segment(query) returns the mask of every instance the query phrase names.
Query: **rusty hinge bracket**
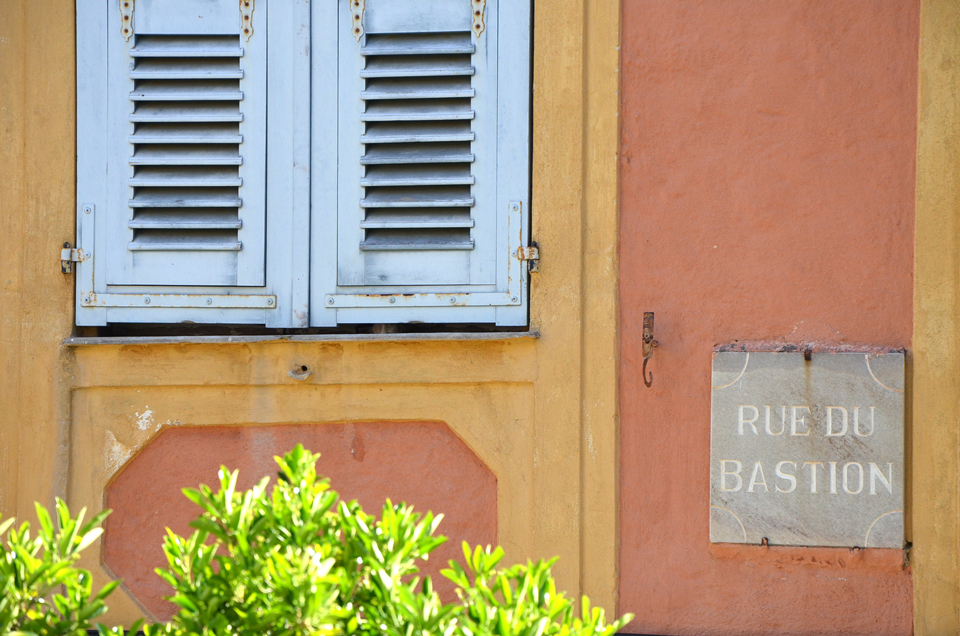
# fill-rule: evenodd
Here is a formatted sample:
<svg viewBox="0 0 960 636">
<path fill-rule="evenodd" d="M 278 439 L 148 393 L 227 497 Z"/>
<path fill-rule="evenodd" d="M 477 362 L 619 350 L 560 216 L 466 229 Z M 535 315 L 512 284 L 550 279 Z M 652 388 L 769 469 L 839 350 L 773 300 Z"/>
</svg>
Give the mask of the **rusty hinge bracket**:
<svg viewBox="0 0 960 636">
<path fill-rule="evenodd" d="M 91 255 L 85 250 L 73 248 L 69 242 L 65 242 L 61 251 L 61 270 L 63 274 L 69 274 L 73 272 L 73 263 L 81 263 L 89 259 Z"/>
<path fill-rule="evenodd" d="M 478 37 L 483 33 L 485 26 L 484 14 L 485 10 L 486 0 L 471 0 L 471 6 L 473 17 L 473 24 L 472 29 L 475 35 Z"/>
<path fill-rule="evenodd" d="M 364 33 L 363 22 L 365 7 L 365 0 L 350 0 L 351 5 L 352 23 L 352 32 L 356 41 L 359 42 Z"/>
<path fill-rule="evenodd" d="M 540 255 L 538 245 L 536 241 L 532 241 L 530 246 L 518 248 L 517 253 L 518 260 L 523 261 L 527 261 L 529 264 L 529 272 L 534 273 L 539 272 L 539 267 Z"/>
<path fill-rule="evenodd" d="M 134 4 L 135 0 L 121 0 L 119 5 L 121 16 L 121 34 L 126 41 L 128 42 L 133 33 L 133 26 Z"/>
<path fill-rule="evenodd" d="M 249 41 L 251 36 L 253 35 L 252 16 L 254 9 L 254 0 L 239 0 L 241 19 L 241 27 L 243 35 L 246 41 Z"/>
<path fill-rule="evenodd" d="M 642 376 L 644 384 L 648 388 L 652 387 L 653 378 L 652 371 L 648 376 L 647 366 L 653 355 L 655 347 L 659 345 L 658 341 L 654 339 L 655 319 L 655 312 L 643 312 L 642 335 L 642 351 L 643 357 Z"/>
</svg>

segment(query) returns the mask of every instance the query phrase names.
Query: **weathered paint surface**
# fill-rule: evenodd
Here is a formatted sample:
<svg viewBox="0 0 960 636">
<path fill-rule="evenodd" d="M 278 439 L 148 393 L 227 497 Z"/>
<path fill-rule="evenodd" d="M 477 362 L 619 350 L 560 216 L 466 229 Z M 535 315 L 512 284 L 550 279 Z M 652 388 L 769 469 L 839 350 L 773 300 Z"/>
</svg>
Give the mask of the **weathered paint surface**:
<svg viewBox="0 0 960 636">
<path fill-rule="evenodd" d="M 0 233 L 4 243 L 0 253 L 0 511 L 5 515 L 32 518 L 35 500 L 52 507 L 54 495 L 64 495 L 68 463 L 70 359 L 60 347 L 62 339 L 71 335 L 73 322 L 73 279 L 60 273 L 59 252 L 64 242 L 75 240 L 75 70 L 74 7 L 70 0 L 32 2 L 0 1 Z"/>
<path fill-rule="evenodd" d="M 153 571 L 167 564 L 161 548 L 166 527 L 186 537 L 193 531 L 188 524 L 200 511 L 180 490 L 203 483 L 216 487 L 220 465 L 239 472 L 238 489 L 250 488 L 264 476 L 276 477 L 275 458 L 299 443 L 322 455 L 317 468 L 346 502 L 355 498 L 369 514 L 378 514 L 386 499 L 408 503 L 421 513 L 432 511 L 445 515 L 438 532 L 450 538 L 421 569 L 432 577 L 439 591 L 453 601 L 452 584 L 438 573 L 450 559 L 462 559 L 461 542 L 485 546 L 497 543 L 497 486 L 495 476 L 445 424 L 421 422 L 383 423 L 359 423 L 258 427 L 178 427 L 165 429 L 122 470 L 107 489 L 106 506 L 114 511 L 107 520 L 103 554 L 104 563 L 148 611 L 158 619 L 168 619 L 176 607 L 163 600 L 170 588 Z"/>
<path fill-rule="evenodd" d="M 710 551 L 697 538 L 707 523 L 687 518 L 697 501 L 706 502 L 706 438 L 673 429 L 698 427 L 704 420 L 709 345 L 735 338 L 838 341 L 908 346 L 910 327 L 902 306 L 911 267 L 900 262 L 911 217 L 890 216 L 911 198 L 897 170 L 915 92 L 902 77 L 915 68 L 915 1 L 769 4 L 624 1 L 628 66 L 625 153 L 624 222 L 624 395 L 625 447 L 617 453 L 617 54 L 621 3 L 538 0 L 535 41 L 533 235 L 542 248 L 541 273 L 532 277 L 532 324 L 545 335 L 521 353 L 500 358 L 500 346 L 455 343 L 355 345 L 331 352 L 326 345 L 144 347 L 120 361 L 117 347 L 90 346 L 76 357 L 59 343 L 73 333 L 73 279 L 59 274 L 58 248 L 74 238 L 74 0 L 9 0 L 0 3 L 0 223 L 5 246 L 0 257 L 0 511 L 31 518 L 33 502 L 67 492 L 73 505 L 102 506 L 105 484 L 161 425 L 184 419 L 202 425 L 391 419 L 438 419 L 469 432 L 499 480 L 516 480 L 521 494 L 502 495 L 498 533 L 512 557 L 561 555 L 560 583 L 612 609 L 617 595 L 617 533 L 624 527 L 624 611 L 646 607 L 663 624 L 671 611 L 695 618 L 712 613 L 718 589 L 730 590 L 733 613 L 770 602 L 771 622 L 797 616 L 776 599 L 778 576 L 809 586 L 790 606 L 838 607 L 851 597 L 843 586 L 864 583 L 858 599 L 887 599 L 897 630 L 908 620 L 900 593 L 909 583 L 885 557 L 817 551 Z M 960 627 L 957 471 L 957 388 L 960 384 L 957 226 L 959 18 L 954 0 L 924 0 L 914 348 L 914 429 L 914 445 L 912 533 L 917 634 L 954 634 Z M 638 316 L 645 308 L 659 312 L 654 390 L 639 384 Z M 306 354 L 336 370 L 321 388 L 288 386 L 290 369 Z M 624 523 L 617 524 L 619 454 L 629 481 L 642 474 L 660 487 L 622 496 Z M 140 610 L 118 593 L 107 621 L 135 618 Z M 664 242 L 670 214 L 695 221 Z M 702 569 L 707 589 L 674 584 Z M 851 223 L 866 238 L 850 261 Z M 731 582 L 741 576 L 759 590 L 755 599 Z M 904 86 L 898 107 L 889 107 L 890 85 Z M 889 261 L 877 264 L 876 249 L 882 235 Z M 654 537 L 647 553 L 636 551 L 639 537 Z M 668 484 L 662 471 L 684 460 Z M 640 596 L 656 585 L 670 596 Z M 850 155 L 862 152 L 858 170 L 850 170 Z M 837 597 L 824 605 L 818 584 Z M 443 372 L 428 374 L 421 367 L 433 361 Z M 95 558 L 87 564 L 103 580 Z M 735 246 L 748 260 L 728 255 Z"/>
<path fill-rule="evenodd" d="M 620 610 L 638 613 L 630 631 L 669 634 L 911 634 L 913 620 L 911 575 L 900 551 L 710 546 L 708 535 L 710 363 L 713 346 L 737 341 L 909 347 L 912 329 L 912 272 L 919 0 L 891 2 L 877 0 L 758 2 L 647 2 L 624 0 L 621 183 L 621 499 Z M 652 390 L 644 387 L 641 377 L 641 312 L 655 310 L 658 347 L 654 353 Z"/>
<path fill-rule="evenodd" d="M 101 509 L 108 481 L 164 426 L 229 426 L 371 421 L 445 421 L 498 478 L 498 537 L 511 560 L 559 555 L 558 580 L 571 594 L 587 592 L 595 602 L 613 611 L 616 600 L 616 365 L 617 117 L 619 4 L 563 0 L 537 1 L 534 64 L 532 236 L 548 251 L 531 283 L 531 324 L 543 337 L 520 342 L 397 342 L 150 345 L 62 347 L 60 341 L 73 335 L 73 278 L 60 274 L 59 247 L 74 238 L 75 203 L 74 0 L 12 0 L 0 2 L 0 133 L 0 221 L 7 247 L 1 251 L 0 312 L 0 510 L 30 519 L 33 499 L 51 503 L 54 493 L 66 494 L 72 506 Z M 113 595 L 107 622 L 132 620 L 142 612 L 126 594 Z M 94 551 L 83 560 L 102 584 L 108 575 Z M 290 372 L 305 363 L 315 371 L 306 379 L 291 377 Z"/>
<path fill-rule="evenodd" d="M 915 633 L 920 636 L 960 633 L 960 473 L 957 466 L 960 443 L 960 242 L 960 116 L 960 4 L 953 0 L 924 0 L 921 23 L 920 70 L 913 353 L 913 389 L 912 552 L 915 592 Z"/>
</svg>

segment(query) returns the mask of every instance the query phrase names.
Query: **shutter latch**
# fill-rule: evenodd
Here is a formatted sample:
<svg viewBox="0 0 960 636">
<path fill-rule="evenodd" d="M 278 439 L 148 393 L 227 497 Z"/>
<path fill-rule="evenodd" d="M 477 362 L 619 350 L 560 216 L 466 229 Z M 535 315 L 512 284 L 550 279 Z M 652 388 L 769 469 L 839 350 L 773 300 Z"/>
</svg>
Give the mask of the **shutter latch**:
<svg viewBox="0 0 960 636">
<path fill-rule="evenodd" d="M 69 274 L 73 273 L 73 263 L 80 263 L 88 260 L 91 256 L 89 252 L 81 249 L 73 248 L 69 242 L 65 242 L 61 251 L 61 270 L 63 274 Z"/>
<path fill-rule="evenodd" d="M 540 260 L 539 250 L 537 242 L 533 241 L 529 247 L 519 247 L 517 251 L 517 258 L 521 261 L 527 261 L 529 264 L 529 272 L 534 273 L 539 271 L 539 258 Z"/>
</svg>

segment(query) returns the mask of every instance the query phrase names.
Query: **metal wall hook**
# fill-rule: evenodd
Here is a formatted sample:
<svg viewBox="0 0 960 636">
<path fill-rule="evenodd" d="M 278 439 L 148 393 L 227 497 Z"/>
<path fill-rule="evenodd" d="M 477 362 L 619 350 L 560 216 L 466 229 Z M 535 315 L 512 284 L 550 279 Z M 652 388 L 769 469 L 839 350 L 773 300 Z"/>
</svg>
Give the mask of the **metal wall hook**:
<svg viewBox="0 0 960 636">
<path fill-rule="evenodd" d="M 652 386 L 653 378 L 652 371 L 648 377 L 647 370 L 647 364 L 652 357 L 654 348 L 659 344 L 654 338 L 654 332 L 655 316 L 654 312 L 644 312 L 643 319 L 643 334 L 642 338 L 643 346 L 642 350 L 644 359 L 642 369 L 642 375 L 645 386 L 649 388 Z"/>
</svg>

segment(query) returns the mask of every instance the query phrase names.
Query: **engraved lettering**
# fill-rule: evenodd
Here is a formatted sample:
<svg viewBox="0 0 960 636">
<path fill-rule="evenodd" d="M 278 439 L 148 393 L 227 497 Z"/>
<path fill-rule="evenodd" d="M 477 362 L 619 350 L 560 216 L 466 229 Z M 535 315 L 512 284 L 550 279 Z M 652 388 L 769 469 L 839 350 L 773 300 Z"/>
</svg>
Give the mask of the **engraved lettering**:
<svg viewBox="0 0 960 636">
<path fill-rule="evenodd" d="M 755 486 L 762 486 L 766 492 L 770 492 L 767 486 L 760 461 L 756 461 L 747 490 L 747 492 L 753 493 Z"/>
<path fill-rule="evenodd" d="M 806 406 L 791 406 L 792 411 L 791 430 L 791 436 L 809 436 L 810 434 L 809 426 L 806 431 L 799 432 L 797 428 L 798 424 L 801 425 L 808 426 L 805 420 L 806 415 L 801 415 L 798 420 L 798 410 L 805 410 L 810 414 L 810 408 Z"/>
<path fill-rule="evenodd" d="M 786 423 L 786 406 L 782 407 L 781 420 L 781 429 L 779 433 L 774 433 L 771 428 L 771 406 L 765 406 L 765 428 L 767 435 L 776 436 L 782 435 L 785 431 Z"/>
<path fill-rule="evenodd" d="M 870 433 L 861 433 L 859 425 L 859 411 L 860 407 L 854 407 L 854 431 L 857 436 L 862 437 L 869 437 L 875 432 L 875 407 L 870 407 Z"/>
<path fill-rule="evenodd" d="M 881 355 L 848 349 L 806 355 L 806 345 L 757 347 L 782 351 L 745 351 L 752 347 L 739 340 L 734 344 L 718 344 L 713 353 L 713 373 L 710 394 L 710 421 L 700 423 L 710 431 L 708 476 L 710 510 L 700 510 L 700 523 L 710 522 L 710 542 L 765 543 L 778 546 L 902 548 L 904 536 L 905 451 L 904 422 L 910 396 L 903 350 Z"/>
<path fill-rule="evenodd" d="M 890 494 L 893 494 L 892 488 L 893 478 L 892 476 L 893 472 L 892 463 L 887 462 L 888 470 L 888 476 L 885 476 L 877 464 L 873 462 L 869 462 L 870 478 L 870 495 L 876 495 L 876 480 L 879 479 L 880 481 Z"/>
<path fill-rule="evenodd" d="M 817 483 L 818 472 L 817 467 L 822 467 L 824 466 L 823 462 L 812 462 L 808 461 L 803 463 L 803 466 L 810 466 L 810 494 L 818 494 Z"/>
<path fill-rule="evenodd" d="M 789 482 L 788 489 L 785 490 L 780 488 L 779 484 L 776 485 L 776 491 L 784 493 L 791 493 L 797 488 L 797 480 L 794 474 L 784 472 L 783 467 L 790 464 L 796 471 L 796 462 L 790 461 L 781 461 L 776 466 L 775 470 L 776 476 Z"/>
<path fill-rule="evenodd" d="M 854 495 L 858 494 L 863 490 L 864 484 L 864 473 L 862 465 L 857 462 L 847 462 L 843 468 L 843 488 L 846 493 Z M 858 473 L 858 488 L 855 490 L 850 489 L 849 484 L 849 470 L 852 466 L 856 466 Z"/>
<path fill-rule="evenodd" d="M 743 487 L 743 481 L 740 473 L 743 467 L 741 462 L 736 460 L 720 460 L 720 490 L 727 492 L 737 492 Z M 727 476 L 735 478 L 736 482 L 736 487 L 727 487 Z M 727 464 L 735 464 L 736 470 L 732 472 L 727 469 Z"/>
<path fill-rule="evenodd" d="M 748 405 L 739 405 L 738 408 L 739 415 L 738 428 L 739 435 L 744 435 L 744 426 L 745 424 L 750 426 L 755 434 L 759 434 L 755 424 L 759 418 L 759 411 L 756 406 Z M 745 419 L 745 412 L 746 408 L 752 410 L 752 415 L 749 419 Z"/>
<path fill-rule="evenodd" d="M 837 437 L 846 435 L 848 426 L 848 413 L 846 408 L 837 406 L 826 406 L 826 414 L 827 426 L 826 437 Z M 834 424 L 833 417 L 834 411 L 839 411 L 842 415 L 842 427 L 839 432 L 834 432 L 833 428 Z"/>
</svg>

